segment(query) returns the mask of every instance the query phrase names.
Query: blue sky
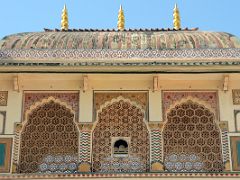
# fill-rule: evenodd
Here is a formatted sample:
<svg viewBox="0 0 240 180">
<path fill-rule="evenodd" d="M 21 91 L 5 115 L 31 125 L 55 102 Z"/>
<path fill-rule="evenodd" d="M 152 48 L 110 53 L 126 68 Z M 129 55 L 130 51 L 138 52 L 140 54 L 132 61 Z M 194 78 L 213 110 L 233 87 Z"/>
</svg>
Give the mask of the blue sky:
<svg viewBox="0 0 240 180">
<path fill-rule="evenodd" d="M 220 31 L 232 33 L 240 37 L 240 31 L 239 14 L 240 0 L 37 0 L 1 0 L 0 18 L 1 22 L 0 39 L 6 35 L 21 32 L 26 32 L 41 31 L 45 28 L 60 28 L 61 12 L 64 4 L 66 3 L 68 10 L 70 28 L 116 28 L 118 8 L 121 3 L 125 12 L 126 22 L 126 28 L 172 28 L 172 16 L 174 4 L 178 3 L 180 10 L 182 22 L 182 27 L 187 27 L 191 28 L 198 27 L 202 30 L 211 31 Z"/>
</svg>

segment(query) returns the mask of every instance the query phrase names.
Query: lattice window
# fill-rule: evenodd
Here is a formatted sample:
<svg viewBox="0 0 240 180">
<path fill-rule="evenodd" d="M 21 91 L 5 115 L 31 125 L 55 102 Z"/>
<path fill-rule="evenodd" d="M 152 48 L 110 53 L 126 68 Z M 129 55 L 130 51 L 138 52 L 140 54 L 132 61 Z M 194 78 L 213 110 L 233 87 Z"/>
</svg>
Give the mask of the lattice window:
<svg viewBox="0 0 240 180">
<path fill-rule="evenodd" d="M 98 172 L 131 172 L 129 171 L 138 172 L 145 172 L 149 170 L 150 152 L 149 135 L 148 130 L 144 121 L 144 114 L 141 109 L 130 103 L 122 100 L 113 103 L 102 109 L 102 110 L 98 115 L 98 121 L 93 133 L 93 147 L 92 151 L 93 157 L 93 171 Z M 125 137 L 130 139 L 130 143 L 128 145 L 128 156 L 119 158 L 112 156 L 112 137 Z M 132 166 L 133 163 L 136 166 Z"/>
<path fill-rule="evenodd" d="M 54 102 L 55 101 L 51 101 L 40 106 L 35 109 L 29 114 L 27 122 L 21 134 L 21 141 L 20 152 L 19 167 L 18 171 L 21 173 L 31 173 L 40 172 L 42 168 L 42 164 L 45 158 L 51 156 L 55 156 L 59 157 L 64 156 L 77 156 L 78 152 L 78 133 L 77 128 L 74 123 L 74 114 L 68 109 L 64 106 Z M 57 168 L 52 168 L 53 173 Z"/>
<path fill-rule="evenodd" d="M 208 109 L 203 106 L 193 102 L 189 100 L 189 101 L 176 106 L 167 114 L 167 123 L 166 123 L 163 131 L 164 151 L 164 162 L 165 166 L 168 171 L 178 172 L 182 172 L 186 171 L 190 172 L 209 171 L 223 171 L 223 163 L 221 151 L 221 147 L 220 130 L 216 124 L 214 114 Z"/>
<path fill-rule="evenodd" d="M 113 145 L 113 155 L 116 156 L 123 156 L 121 157 L 128 155 L 128 144 L 126 140 L 120 139 L 116 141 L 115 141 Z"/>
</svg>

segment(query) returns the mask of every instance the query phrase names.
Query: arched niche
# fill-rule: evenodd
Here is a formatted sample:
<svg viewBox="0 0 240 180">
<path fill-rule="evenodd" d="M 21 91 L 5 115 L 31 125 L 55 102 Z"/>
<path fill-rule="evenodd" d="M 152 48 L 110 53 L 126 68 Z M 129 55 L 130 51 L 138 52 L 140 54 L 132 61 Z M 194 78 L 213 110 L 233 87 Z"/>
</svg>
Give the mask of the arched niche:
<svg viewBox="0 0 240 180">
<path fill-rule="evenodd" d="M 51 172 L 57 171 L 57 168 L 47 169 L 48 167 L 41 166 L 47 164 L 48 160 L 49 163 L 54 162 L 53 158 L 57 158 L 62 159 L 66 157 L 70 157 L 77 156 L 78 152 L 79 143 L 78 142 L 78 136 L 79 136 L 77 127 L 74 121 L 74 113 L 68 106 L 53 98 L 49 98 L 37 103 L 28 110 L 26 114 L 26 119 L 23 123 L 23 127 L 21 131 L 20 140 L 20 151 L 18 167 L 18 173 L 34 173 L 42 171 L 45 168 L 44 173 L 46 169 L 46 171 Z"/>
<path fill-rule="evenodd" d="M 221 143 L 221 135 L 220 130 L 216 122 L 214 113 L 207 108 L 205 106 L 191 100 L 188 100 L 176 105 L 170 109 L 167 115 L 167 121 L 164 126 L 163 133 L 163 137 L 164 165 L 166 170 L 173 172 L 218 172 L 223 170 L 223 163 Z"/>
<path fill-rule="evenodd" d="M 0 134 L 4 134 L 5 128 L 5 117 L 6 119 L 5 115 L 6 117 L 6 112 L 4 111 L 0 111 Z"/>
<path fill-rule="evenodd" d="M 103 105 L 97 113 L 97 120 L 95 123 L 95 127 L 93 131 L 92 140 L 92 155 L 93 171 L 96 172 L 135 172 L 133 171 L 144 172 L 149 171 L 150 155 L 150 138 L 148 129 L 144 118 L 145 116 L 144 111 L 135 103 L 130 101 L 130 100 L 119 97 L 118 99 L 115 99 Z M 121 142 L 125 141 L 127 142 L 119 145 L 125 146 L 127 156 L 118 158 L 119 157 L 114 156 L 114 146 L 116 141 Z M 122 164 L 130 165 L 125 167 L 121 167 Z M 117 164 L 120 164 L 117 169 L 114 165 Z M 137 167 L 133 167 L 134 161 Z"/>
<path fill-rule="evenodd" d="M 113 156 L 124 157 L 126 157 L 128 154 L 128 147 L 129 149 L 128 141 L 122 138 L 117 140 L 113 143 Z"/>
</svg>

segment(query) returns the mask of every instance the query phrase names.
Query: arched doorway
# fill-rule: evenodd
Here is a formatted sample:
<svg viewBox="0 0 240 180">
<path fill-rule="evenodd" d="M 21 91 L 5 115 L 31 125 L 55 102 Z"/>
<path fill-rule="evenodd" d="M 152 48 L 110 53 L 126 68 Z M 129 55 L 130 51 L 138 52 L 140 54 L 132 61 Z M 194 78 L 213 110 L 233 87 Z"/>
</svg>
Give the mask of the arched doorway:
<svg viewBox="0 0 240 180">
<path fill-rule="evenodd" d="M 167 115 L 167 121 L 164 127 L 163 133 L 164 149 L 164 163 L 166 170 L 173 172 L 218 172 L 223 170 L 223 162 L 222 157 L 221 142 L 220 131 L 215 121 L 215 117 L 213 113 L 208 109 L 204 106 L 190 100 L 175 106 Z"/>
<path fill-rule="evenodd" d="M 42 104 L 33 109 L 28 115 L 26 124 L 24 126 L 21 134 L 20 147 L 20 151 L 19 164 L 18 169 L 19 173 L 32 173 L 39 172 L 43 171 L 49 173 L 59 171 L 60 166 L 62 161 L 66 160 L 70 162 L 64 162 L 65 164 L 71 162 L 75 163 L 76 159 L 72 159 L 77 156 L 78 152 L 78 131 L 76 126 L 74 122 L 74 113 L 64 105 L 63 105 L 53 100 L 49 100 L 51 101 Z M 49 161 L 50 165 L 46 163 Z M 64 169 L 61 170 L 64 171 L 68 168 Z M 73 168 L 73 163 L 71 168 Z"/>
<path fill-rule="evenodd" d="M 149 170 L 150 154 L 150 139 L 148 130 L 146 125 L 144 121 L 144 112 L 140 108 L 133 104 L 129 101 L 125 100 L 118 100 L 115 102 L 113 102 L 107 105 L 98 113 L 98 117 L 96 126 L 93 132 L 92 158 L 93 164 L 93 172 L 145 172 Z"/>
</svg>

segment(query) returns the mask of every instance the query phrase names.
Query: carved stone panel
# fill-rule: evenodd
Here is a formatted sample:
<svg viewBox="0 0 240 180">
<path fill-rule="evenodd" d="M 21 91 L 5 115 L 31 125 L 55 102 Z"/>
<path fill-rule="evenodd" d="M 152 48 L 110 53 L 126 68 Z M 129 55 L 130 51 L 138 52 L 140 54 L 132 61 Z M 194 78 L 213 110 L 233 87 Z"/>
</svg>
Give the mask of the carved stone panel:
<svg viewBox="0 0 240 180">
<path fill-rule="evenodd" d="M 215 115 L 217 121 L 219 118 L 218 97 L 217 92 L 213 91 L 164 91 L 162 92 L 163 102 L 163 117 L 165 121 L 167 118 L 167 113 L 171 107 L 183 100 L 188 99 L 190 99 L 198 101 L 198 102 L 201 101 L 203 105 L 207 104 L 211 110 L 212 110 Z"/>
<path fill-rule="evenodd" d="M 124 97 L 122 98 L 128 99 L 134 102 L 138 103 L 139 106 L 142 106 L 140 107 L 146 111 L 144 112 L 148 112 L 148 96 L 147 92 L 95 92 L 94 95 L 94 112 L 97 112 L 100 108 L 100 106 L 113 99 L 115 99 L 119 97 Z M 145 115 L 147 115 L 146 113 Z"/>
<path fill-rule="evenodd" d="M 8 92 L 6 91 L 0 91 L 0 106 L 7 106 L 8 94 Z"/>
<path fill-rule="evenodd" d="M 115 102 L 113 102 L 102 108 L 98 113 L 98 117 L 96 126 L 93 132 L 92 158 L 93 162 L 93 171 L 96 172 L 144 172 L 149 171 L 150 167 L 150 136 L 146 125 L 144 121 L 144 114 L 143 110 L 136 105 L 126 100 L 118 100 Z M 114 157 L 112 153 L 112 139 L 122 137 L 123 137 L 127 138 L 129 142 L 128 147 L 128 155 L 125 157 Z"/>
<path fill-rule="evenodd" d="M 232 93 L 233 103 L 235 105 L 240 105 L 240 89 L 234 89 L 233 91 L 232 89 Z"/>
<path fill-rule="evenodd" d="M 79 135 L 76 124 L 74 122 L 74 113 L 69 108 L 64 105 L 54 101 L 55 100 L 49 100 L 51 101 L 41 104 L 35 108 L 28 114 L 28 118 L 25 125 L 23 127 L 21 134 L 20 153 L 18 171 L 20 173 L 27 173 L 46 172 L 50 171 L 54 173 L 54 172 L 58 170 L 56 162 L 53 169 L 49 162 L 49 156 L 51 160 L 54 157 L 61 159 L 64 159 L 73 157 L 77 157 L 78 153 L 79 145 Z M 60 159 L 57 163 L 63 162 Z M 66 172 L 63 168 L 61 172 Z M 76 163 L 75 166 L 77 168 Z"/>
<path fill-rule="evenodd" d="M 211 111 L 204 106 L 190 100 L 182 103 L 175 106 L 167 115 L 167 121 L 164 127 L 163 133 L 164 149 L 164 162 L 165 166 L 168 171 L 179 172 L 204 172 L 208 171 L 213 172 L 218 172 L 223 170 L 223 161 L 221 143 L 221 135 L 220 130 L 216 123 L 214 115 Z"/>
<path fill-rule="evenodd" d="M 75 113 L 75 117 L 76 121 L 78 121 L 79 109 L 79 92 L 75 91 L 54 91 L 56 92 L 49 91 L 43 92 L 45 91 L 35 91 L 29 92 L 31 91 L 26 91 L 24 94 L 24 101 L 23 116 L 25 116 L 26 111 L 34 104 L 38 102 L 40 102 L 44 99 L 49 99 L 47 98 L 52 97 L 66 103 L 67 105 L 71 107 L 71 108 Z M 26 117 L 23 117 L 23 121 L 24 119 Z"/>
</svg>

